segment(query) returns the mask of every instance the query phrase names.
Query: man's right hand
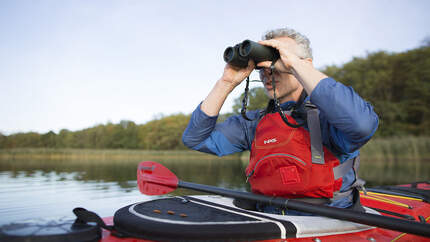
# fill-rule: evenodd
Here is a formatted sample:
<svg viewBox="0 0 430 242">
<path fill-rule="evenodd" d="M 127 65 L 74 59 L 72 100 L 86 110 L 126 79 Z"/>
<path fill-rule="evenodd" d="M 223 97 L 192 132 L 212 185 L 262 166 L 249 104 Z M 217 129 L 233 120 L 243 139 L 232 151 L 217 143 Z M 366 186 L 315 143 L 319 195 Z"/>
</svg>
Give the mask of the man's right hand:
<svg viewBox="0 0 430 242">
<path fill-rule="evenodd" d="M 255 66 L 254 62 L 251 60 L 249 60 L 248 65 L 246 68 L 240 68 L 233 66 L 229 64 L 226 64 L 223 74 L 220 80 L 220 81 L 224 82 L 228 85 L 230 85 L 231 89 L 232 90 L 250 75 L 250 73 L 254 70 Z"/>
<path fill-rule="evenodd" d="M 219 114 L 219 112 L 227 97 L 235 87 L 239 85 L 245 78 L 249 76 L 252 71 L 255 67 L 254 61 L 250 60 L 246 68 L 237 68 L 228 64 L 225 66 L 223 75 L 217 82 L 206 98 L 202 103 L 200 107 L 203 112 L 210 116 L 215 116 Z"/>
</svg>

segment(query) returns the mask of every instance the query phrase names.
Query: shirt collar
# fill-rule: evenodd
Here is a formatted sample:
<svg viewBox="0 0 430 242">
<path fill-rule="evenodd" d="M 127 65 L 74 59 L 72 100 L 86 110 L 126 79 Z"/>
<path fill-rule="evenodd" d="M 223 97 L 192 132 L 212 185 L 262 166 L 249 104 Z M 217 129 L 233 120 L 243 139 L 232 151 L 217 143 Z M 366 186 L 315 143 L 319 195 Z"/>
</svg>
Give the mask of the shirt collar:
<svg viewBox="0 0 430 242">
<path fill-rule="evenodd" d="M 286 102 L 285 102 L 281 104 L 280 105 L 282 110 L 289 110 L 293 108 L 296 103 L 295 101 L 288 101 Z"/>
</svg>

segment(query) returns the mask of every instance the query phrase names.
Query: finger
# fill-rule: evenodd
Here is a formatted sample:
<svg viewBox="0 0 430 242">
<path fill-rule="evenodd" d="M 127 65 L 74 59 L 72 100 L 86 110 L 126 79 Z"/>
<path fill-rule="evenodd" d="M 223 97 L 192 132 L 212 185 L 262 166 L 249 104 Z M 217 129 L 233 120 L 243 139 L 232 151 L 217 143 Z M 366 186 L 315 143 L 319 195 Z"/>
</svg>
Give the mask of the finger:
<svg viewBox="0 0 430 242">
<path fill-rule="evenodd" d="M 279 50 L 280 45 L 278 40 L 274 39 L 271 39 L 267 40 L 259 41 L 258 43 L 263 45 L 268 46 L 275 48 Z"/>
<path fill-rule="evenodd" d="M 259 62 L 257 65 L 257 67 L 265 68 L 269 68 L 270 67 L 272 62 L 270 61 L 262 61 L 264 62 Z"/>
<path fill-rule="evenodd" d="M 247 71 L 253 71 L 251 70 L 255 69 L 255 64 L 253 60 L 251 58 L 248 62 Z"/>
<path fill-rule="evenodd" d="M 229 64 L 228 62 L 225 66 L 225 69 L 230 69 L 236 71 L 238 71 L 242 68 Z"/>
</svg>

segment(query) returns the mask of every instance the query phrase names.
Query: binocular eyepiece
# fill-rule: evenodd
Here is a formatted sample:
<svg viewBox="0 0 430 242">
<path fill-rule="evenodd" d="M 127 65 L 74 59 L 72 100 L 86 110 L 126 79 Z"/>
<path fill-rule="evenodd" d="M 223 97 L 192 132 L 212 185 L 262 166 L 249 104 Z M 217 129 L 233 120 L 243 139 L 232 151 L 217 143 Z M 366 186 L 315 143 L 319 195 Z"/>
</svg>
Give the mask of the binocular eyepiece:
<svg viewBox="0 0 430 242">
<path fill-rule="evenodd" d="M 224 52 L 223 59 L 224 57 L 225 62 L 237 67 L 242 68 L 246 67 L 248 64 L 248 62 L 251 58 L 256 64 L 263 61 L 276 61 L 279 57 L 279 52 L 274 48 L 262 45 L 256 42 L 250 40 L 246 40 L 241 43 L 236 45 L 233 47 L 228 47 Z"/>
</svg>

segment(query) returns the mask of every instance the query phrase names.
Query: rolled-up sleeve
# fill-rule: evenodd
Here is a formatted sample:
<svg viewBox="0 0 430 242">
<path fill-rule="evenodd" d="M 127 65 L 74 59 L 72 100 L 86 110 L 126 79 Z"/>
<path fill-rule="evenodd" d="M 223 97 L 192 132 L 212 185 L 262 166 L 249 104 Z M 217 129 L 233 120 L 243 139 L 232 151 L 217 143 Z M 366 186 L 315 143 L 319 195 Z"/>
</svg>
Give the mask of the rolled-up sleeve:
<svg viewBox="0 0 430 242">
<path fill-rule="evenodd" d="M 217 124 L 217 120 L 218 116 L 209 116 L 202 111 L 201 110 L 199 105 L 192 114 L 188 125 L 183 134 L 182 139 L 183 143 L 188 147 L 194 150 L 217 155 L 218 156 L 222 156 L 235 153 L 248 149 L 248 142 L 246 136 L 247 132 L 242 119 L 238 116 L 229 117 L 224 123 Z"/>
<path fill-rule="evenodd" d="M 199 144 L 205 139 L 210 136 L 211 133 L 215 128 L 218 116 L 209 116 L 203 112 L 200 108 L 200 103 L 197 108 L 193 112 L 187 127 L 184 132 L 182 138 L 183 144 L 192 149 Z"/>
</svg>

